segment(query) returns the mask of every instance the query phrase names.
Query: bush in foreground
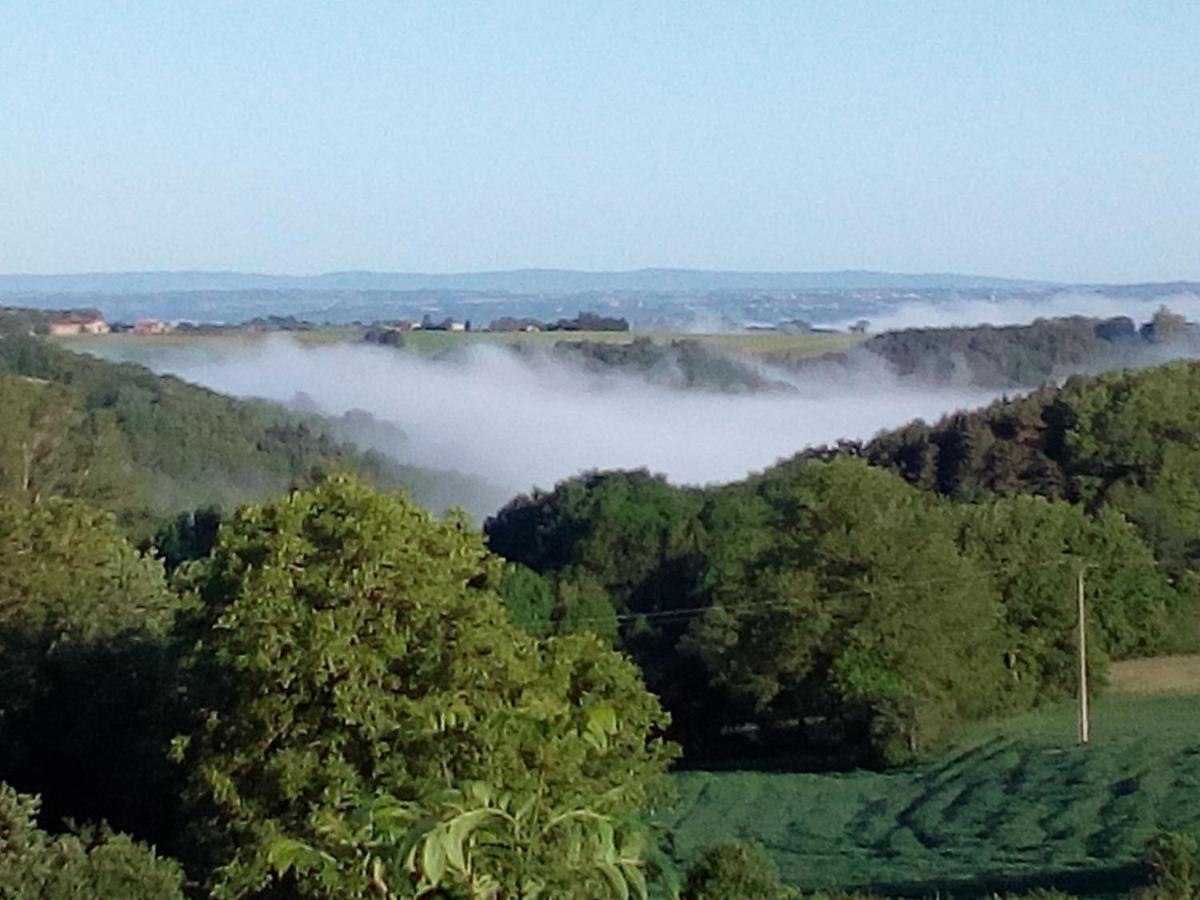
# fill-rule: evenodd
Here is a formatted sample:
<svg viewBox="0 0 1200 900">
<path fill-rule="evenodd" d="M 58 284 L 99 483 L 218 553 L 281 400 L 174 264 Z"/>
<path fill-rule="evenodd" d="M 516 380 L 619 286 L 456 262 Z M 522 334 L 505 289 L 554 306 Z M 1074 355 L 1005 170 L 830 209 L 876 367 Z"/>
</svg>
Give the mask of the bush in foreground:
<svg viewBox="0 0 1200 900">
<path fill-rule="evenodd" d="M 38 828 L 35 820 L 39 805 L 38 797 L 20 794 L 0 782 L 0 900 L 173 900 L 183 900 L 183 872 L 175 861 L 157 857 L 152 849 L 104 829 L 87 829 L 72 835 L 52 836 Z"/>
</svg>

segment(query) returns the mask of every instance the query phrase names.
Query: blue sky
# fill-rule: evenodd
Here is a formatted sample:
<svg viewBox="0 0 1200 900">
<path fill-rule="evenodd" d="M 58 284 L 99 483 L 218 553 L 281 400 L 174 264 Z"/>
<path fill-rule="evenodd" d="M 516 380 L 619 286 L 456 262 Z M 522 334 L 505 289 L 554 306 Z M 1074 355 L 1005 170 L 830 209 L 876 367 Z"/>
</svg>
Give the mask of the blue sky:
<svg viewBox="0 0 1200 900">
<path fill-rule="evenodd" d="M 452 271 L 539 266 L 605 269 L 669 266 L 766 270 L 862 268 L 966 272 L 1072 280 L 1200 280 L 1200 8 L 1189 2 L 734 3 L 556 2 L 71 2 L 14 2 L 0 4 L 0 273 L 199 268 L 305 273 L 341 269 Z"/>
</svg>

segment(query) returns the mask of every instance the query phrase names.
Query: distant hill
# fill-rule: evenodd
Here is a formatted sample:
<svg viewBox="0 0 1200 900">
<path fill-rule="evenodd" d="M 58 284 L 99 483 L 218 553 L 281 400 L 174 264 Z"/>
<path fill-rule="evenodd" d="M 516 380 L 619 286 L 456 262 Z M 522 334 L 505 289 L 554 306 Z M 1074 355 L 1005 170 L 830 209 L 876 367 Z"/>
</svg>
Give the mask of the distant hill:
<svg viewBox="0 0 1200 900">
<path fill-rule="evenodd" d="M 628 271 L 598 272 L 557 269 L 525 269 L 487 272 L 438 274 L 351 271 L 305 276 L 228 272 L 177 271 L 67 274 L 0 274 L 0 293 L 100 293 L 127 294 L 181 291 L 304 290 L 461 290 L 559 294 L 606 291 L 821 290 L 857 290 L 879 288 L 943 289 L 1035 287 L 1047 282 L 947 273 L 913 274 L 857 270 L 822 272 L 751 272 L 661 268 Z"/>
</svg>

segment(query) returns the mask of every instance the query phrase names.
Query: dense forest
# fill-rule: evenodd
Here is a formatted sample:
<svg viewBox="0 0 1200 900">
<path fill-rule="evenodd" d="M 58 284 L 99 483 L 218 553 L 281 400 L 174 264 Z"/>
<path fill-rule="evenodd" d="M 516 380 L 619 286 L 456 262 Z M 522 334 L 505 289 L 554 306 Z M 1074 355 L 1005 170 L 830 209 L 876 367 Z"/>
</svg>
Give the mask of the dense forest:
<svg viewBox="0 0 1200 900">
<path fill-rule="evenodd" d="M 754 845 L 722 844 L 683 866 L 653 819 L 671 800 L 672 765 L 805 770 L 904 764 L 942 745 L 969 722 L 1028 709 L 1074 691 L 1074 585 L 1087 570 L 1090 666 L 1101 689 L 1107 661 L 1197 648 L 1200 570 L 1200 365 L 1188 362 L 1079 378 L 980 410 L 797 456 L 740 482 L 706 489 L 678 488 L 645 471 L 588 473 L 511 502 L 478 532 L 458 513 L 437 517 L 391 487 L 403 479 L 389 463 L 342 443 L 319 417 L 230 399 L 142 369 L 76 355 L 21 333 L 0 338 L 0 794 L 0 898 L 458 898 L 797 897 Z M 1147 899 L 1196 896 L 1200 855 L 1188 837 L 1165 835 L 1150 848 Z"/>
</svg>

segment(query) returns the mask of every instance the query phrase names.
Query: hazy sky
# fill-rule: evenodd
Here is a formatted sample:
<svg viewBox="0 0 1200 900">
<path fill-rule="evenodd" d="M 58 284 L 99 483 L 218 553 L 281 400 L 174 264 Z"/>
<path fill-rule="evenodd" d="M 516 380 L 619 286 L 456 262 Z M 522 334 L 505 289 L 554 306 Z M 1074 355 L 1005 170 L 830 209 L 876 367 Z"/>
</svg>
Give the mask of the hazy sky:
<svg viewBox="0 0 1200 900">
<path fill-rule="evenodd" d="M 1073 280 L 1200 279 L 1200 8 L 1189 2 L 676 2 L 244 2 L 0 1 L 0 273 L 199 268 L 306 273 L 338 269 L 445 271 L 544 266 L 603 269 L 669 266 L 779 270 L 853 268 L 967 272 Z"/>
</svg>

